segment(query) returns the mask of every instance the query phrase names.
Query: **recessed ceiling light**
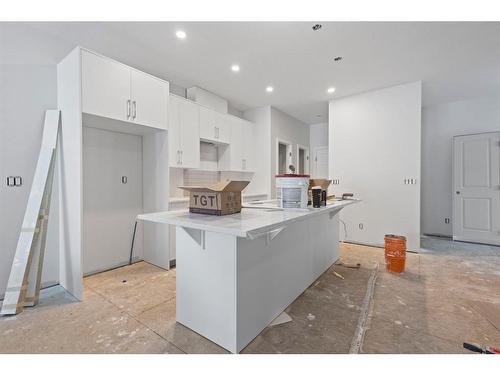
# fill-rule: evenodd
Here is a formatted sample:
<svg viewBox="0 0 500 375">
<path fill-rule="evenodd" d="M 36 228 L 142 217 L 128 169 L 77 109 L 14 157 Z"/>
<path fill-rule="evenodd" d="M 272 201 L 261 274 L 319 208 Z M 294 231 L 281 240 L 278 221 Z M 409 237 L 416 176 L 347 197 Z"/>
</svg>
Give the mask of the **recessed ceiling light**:
<svg viewBox="0 0 500 375">
<path fill-rule="evenodd" d="M 237 72 L 240 70 L 240 66 L 238 65 L 232 65 L 231 68 L 232 71 Z"/>
<path fill-rule="evenodd" d="M 335 88 L 333 87 L 331 87 L 327 89 L 327 92 L 330 94 L 335 92 Z"/>
<path fill-rule="evenodd" d="M 270 92 L 269 93 L 273 92 L 274 88 L 272 86 L 268 86 L 267 88 L 266 86 L 266 92 Z"/>
<path fill-rule="evenodd" d="M 176 33 L 177 38 L 181 39 L 185 39 L 187 35 L 186 34 L 184 31 L 180 30 L 179 29 Z"/>
</svg>

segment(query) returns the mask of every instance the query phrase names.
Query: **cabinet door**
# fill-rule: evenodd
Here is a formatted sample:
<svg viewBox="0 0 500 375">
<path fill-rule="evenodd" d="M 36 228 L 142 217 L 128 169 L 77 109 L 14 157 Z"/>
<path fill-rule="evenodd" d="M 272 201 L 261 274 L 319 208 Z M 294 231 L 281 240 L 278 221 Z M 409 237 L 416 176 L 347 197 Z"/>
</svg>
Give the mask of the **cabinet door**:
<svg viewBox="0 0 500 375">
<path fill-rule="evenodd" d="M 231 129 L 231 133 L 230 154 L 230 170 L 235 171 L 239 171 L 243 170 L 243 150 L 244 146 L 243 131 L 243 121 L 236 118 L 232 118 L 230 125 Z"/>
<path fill-rule="evenodd" d="M 228 122 L 231 116 L 210 109 L 202 106 L 199 107 L 200 114 L 200 118 L 199 122 L 200 126 L 200 138 L 211 141 L 221 143 L 230 143 L 231 135 L 231 131 Z"/>
<path fill-rule="evenodd" d="M 169 119 L 168 130 L 169 160 L 169 165 L 172 167 L 180 167 L 180 121 L 179 110 L 181 99 L 174 96 L 170 94 L 169 102 L 170 100 L 168 115 Z"/>
<path fill-rule="evenodd" d="M 213 141 L 217 141 L 217 127 L 215 118 L 216 112 L 200 105 L 199 110 L 199 126 L 200 138 L 207 140 Z"/>
<path fill-rule="evenodd" d="M 221 143 L 225 143 L 229 144 L 231 140 L 231 119 L 233 116 L 219 112 L 215 112 L 214 118 L 214 122 L 217 129 L 217 141 Z"/>
<path fill-rule="evenodd" d="M 130 68 L 118 63 L 86 51 L 82 51 L 82 111 L 88 113 L 124 121 L 128 121 L 130 118 L 128 108 L 130 97 Z"/>
<path fill-rule="evenodd" d="M 243 121 L 242 125 L 243 129 L 242 133 L 243 139 L 242 137 L 243 143 L 243 170 L 248 171 L 254 171 L 254 151 L 255 153 L 254 131 L 253 124 L 247 121 Z"/>
<path fill-rule="evenodd" d="M 169 91 L 169 87 L 168 83 L 144 73 L 131 69 L 131 88 L 132 110 L 132 120 L 139 124 L 163 129 L 167 129 L 167 114 Z"/>
<path fill-rule="evenodd" d="M 199 114 L 199 106 L 196 104 L 187 100 L 179 99 L 179 106 L 180 141 L 181 161 L 181 167 L 186 168 L 199 168 L 200 162 L 200 147 Z"/>
</svg>

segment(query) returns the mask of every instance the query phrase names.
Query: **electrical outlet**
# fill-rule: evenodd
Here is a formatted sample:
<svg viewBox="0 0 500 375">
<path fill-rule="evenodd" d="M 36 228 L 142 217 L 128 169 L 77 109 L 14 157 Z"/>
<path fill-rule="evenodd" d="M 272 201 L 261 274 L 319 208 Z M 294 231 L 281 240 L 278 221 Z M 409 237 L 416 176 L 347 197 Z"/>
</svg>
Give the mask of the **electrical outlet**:
<svg viewBox="0 0 500 375">
<path fill-rule="evenodd" d="M 20 176 L 8 176 L 7 179 L 7 186 L 12 187 L 17 187 L 22 186 L 22 177 Z"/>
<path fill-rule="evenodd" d="M 127 184 L 128 180 L 127 176 L 122 176 L 121 181 L 123 184 Z"/>
<path fill-rule="evenodd" d="M 444 220 L 445 224 L 449 224 L 450 222 L 450 218 L 445 218 Z"/>
</svg>

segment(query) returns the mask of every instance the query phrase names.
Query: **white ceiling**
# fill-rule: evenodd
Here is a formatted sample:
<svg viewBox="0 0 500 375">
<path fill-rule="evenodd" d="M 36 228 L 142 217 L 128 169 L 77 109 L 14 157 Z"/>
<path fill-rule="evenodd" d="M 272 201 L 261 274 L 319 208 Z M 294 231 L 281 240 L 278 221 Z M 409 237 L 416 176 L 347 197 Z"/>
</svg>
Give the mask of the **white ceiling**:
<svg viewBox="0 0 500 375">
<path fill-rule="evenodd" d="M 0 63 L 26 63 L 55 64 L 76 45 L 81 45 L 184 87 L 196 85 L 214 92 L 228 99 L 232 106 L 240 110 L 270 104 L 307 123 L 327 121 L 327 100 L 380 88 L 418 80 L 423 80 L 423 102 L 425 106 L 468 98 L 500 94 L 500 23 L 453 23 L 323 22 L 321 31 L 312 31 L 313 22 L 176 22 L 108 23 L 0 23 Z M 188 33 L 185 40 L 176 39 L 175 32 L 178 28 Z M 235 62 L 242 68 L 239 73 L 232 72 L 230 67 Z M 264 91 L 269 84 L 275 87 L 274 93 L 270 94 Z M 333 85 L 337 91 L 332 95 L 327 94 L 326 89 Z M 344 56 L 340 64 L 333 61 L 334 56 Z"/>
</svg>

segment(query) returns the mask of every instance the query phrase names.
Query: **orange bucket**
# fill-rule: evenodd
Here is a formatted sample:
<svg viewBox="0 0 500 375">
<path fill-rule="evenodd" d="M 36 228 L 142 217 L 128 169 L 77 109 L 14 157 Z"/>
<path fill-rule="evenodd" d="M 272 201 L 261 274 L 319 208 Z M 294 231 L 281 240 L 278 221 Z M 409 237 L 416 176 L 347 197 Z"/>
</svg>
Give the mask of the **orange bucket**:
<svg viewBox="0 0 500 375">
<path fill-rule="evenodd" d="M 406 237 L 402 236 L 392 235 L 385 235 L 384 241 L 385 243 L 385 250 L 386 270 L 390 272 L 400 273 L 404 271 L 405 267 L 406 251 Z"/>
<path fill-rule="evenodd" d="M 386 271 L 396 273 L 400 273 L 404 272 L 405 268 L 405 261 L 406 257 L 405 257 L 386 255 L 385 259 L 386 261 Z"/>
</svg>

